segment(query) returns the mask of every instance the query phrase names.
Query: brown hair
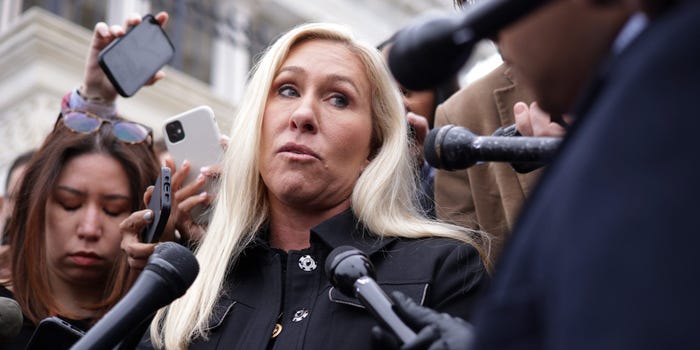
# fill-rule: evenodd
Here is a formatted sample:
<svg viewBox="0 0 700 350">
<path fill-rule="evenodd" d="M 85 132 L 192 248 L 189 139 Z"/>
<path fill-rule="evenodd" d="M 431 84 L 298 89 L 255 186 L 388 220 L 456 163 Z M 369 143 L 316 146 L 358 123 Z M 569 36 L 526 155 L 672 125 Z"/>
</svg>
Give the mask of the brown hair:
<svg viewBox="0 0 700 350">
<path fill-rule="evenodd" d="M 159 171 L 157 158 L 151 146 L 145 143 L 137 144 L 127 144 L 117 139 L 112 133 L 110 124 L 105 124 L 96 132 L 89 134 L 79 134 L 69 130 L 60 121 L 47 137 L 27 165 L 25 177 L 18 191 L 14 213 L 8 224 L 12 254 L 12 284 L 15 297 L 27 318 L 36 324 L 42 319 L 50 315 L 59 314 L 69 317 L 53 297 L 48 280 L 44 242 L 45 212 L 46 204 L 55 187 L 62 169 L 69 160 L 77 156 L 96 153 L 108 155 L 118 161 L 126 172 L 130 186 L 131 208 L 133 212 L 145 207 L 142 200 L 143 193 L 148 185 L 154 183 Z M 127 281 L 128 267 L 126 256 L 122 256 L 116 264 L 105 286 L 103 304 L 85 306 L 93 308 L 102 315 L 124 295 L 129 286 Z"/>
</svg>

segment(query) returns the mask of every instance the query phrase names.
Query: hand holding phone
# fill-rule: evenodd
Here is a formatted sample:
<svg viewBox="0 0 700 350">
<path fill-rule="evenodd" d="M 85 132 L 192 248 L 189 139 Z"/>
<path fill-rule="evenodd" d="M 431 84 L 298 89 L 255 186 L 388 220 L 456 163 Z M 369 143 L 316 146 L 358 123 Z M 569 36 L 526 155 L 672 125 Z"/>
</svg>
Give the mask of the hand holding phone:
<svg viewBox="0 0 700 350">
<path fill-rule="evenodd" d="M 174 47 L 156 19 L 151 15 L 146 15 L 140 24 L 133 27 L 122 36 L 111 43 L 100 52 L 98 59 L 99 64 L 119 94 L 125 97 L 131 96 L 150 80 L 174 55 Z"/>
<path fill-rule="evenodd" d="M 154 243 L 158 241 L 163 232 L 169 218 L 171 207 L 171 170 L 167 167 L 162 167 L 161 172 L 155 186 L 149 202 L 148 207 L 153 213 L 153 220 L 144 230 L 141 234 L 140 241 L 146 243 Z"/>
<path fill-rule="evenodd" d="M 163 123 L 163 133 L 165 137 L 166 146 L 178 167 L 186 160 L 190 162 L 191 168 L 183 184 L 186 185 L 194 182 L 198 175 L 201 167 L 216 165 L 220 163 L 223 156 L 220 133 L 214 117 L 213 111 L 207 106 L 201 106 L 169 118 Z M 202 205 L 196 205 L 190 213 L 194 223 L 202 225 L 208 223 L 209 213 L 206 207 Z M 208 181 L 205 188 L 206 193 L 214 193 L 216 187 L 212 182 Z"/>
</svg>

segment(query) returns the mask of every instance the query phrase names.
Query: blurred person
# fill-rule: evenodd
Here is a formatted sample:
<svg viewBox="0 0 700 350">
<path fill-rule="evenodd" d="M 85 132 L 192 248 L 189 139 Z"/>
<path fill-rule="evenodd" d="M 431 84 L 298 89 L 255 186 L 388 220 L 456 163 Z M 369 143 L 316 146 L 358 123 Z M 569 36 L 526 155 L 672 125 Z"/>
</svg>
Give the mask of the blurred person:
<svg viewBox="0 0 700 350">
<path fill-rule="evenodd" d="M 417 91 L 408 89 L 396 82 L 401 92 L 408 122 L 410 126 L 409 131 L 411 139 L 414 143 L 414 151 L 416 154 L 417 164 L 420 168 L 421 194 L 420 201 L 423 208 L 427 212 L 430 217 L 435 218 L 434 181 L 435 169 L 426 162 L 423 154 L 424 142 L 430 129 L 434 127 L 435 111 L 437 106 L 443 102 L 459 89 L 459 86 L 456 75 L 436 88 L 429 90 Z M 387 61 L 389 52 L 392 44 L 395 39 L 395 35 L 380 44 L 378 48 L 382 53 L 384 60 Z"/>
<path fill-rule="evenodd" d="M 8 169 L 4 190 L 4 196 L 0 198 L 0 232 L 4 233 L 4 229 L 6 221 L 10 217 L 14 206 L 15 194 L 24 176 L 24 171 L 28 162 L 36 150 L 29 150 L 17 156 Z M 6 242 L 7 239 L 3 234 L 2 241 Z"/>
<path fill-rule="evenodd" d="M 215 201 L 213 219 L 195 251 L 200 264 L 200 274 L 185 295 L 157 313 L 147 338 L 155 345 L 143 343 L 143 347 L 169 348 L 284 349 L 364 349 L 372 346 L 368 331 L 376 322 L 358 300 L 340 294 L 330 283 L 323 271 L 326 257 L 336 246 L 351 245 L 366 253 L 376 268 L 378 283 L 391 290 L 401 290 L 428 305 L 468 317 L 489 276 L 482 261 L 489 252 L 481 245 L 488 239 L 479 233 L 426 218 L 416 202 L 415 170 L 408 145 L 407 124 L 400 97 L 377 50 L 354 39 L 344 27 L 327 24 L 307 24 L 291 30 L 272 45 L 256 67 L 230 136 L 237 141 L 228 146 L 221 176 L 221 191 Z M 142 211 L 133 213 L 124 223 L 124 235 L 134 237 L 145 224 Z M 140 250 L 138 242 L 128 249 Z"/>
<path fill-rule="evenodd" d="M 145 208 L 143 191 L 154 183 L 160 169 L 153 148 L 153 133 L 149 127 L 126 120 L 113 113 L 116 91 L 97 64 L 98 51 L 126 32 L 123 27 L 99 23 L 95 28 L 88 53 L 84 81 L 80 88 L 64 97 L 61 112 L 52 130 L 26 166 L 24 178 L 17 193 L 14 211 L 7 226 L 11 255 L 11 277 L 0 288 L 0 295 L 16 299 L 24 315 L 24 325 L 18 336 L 4 347 L 10 349 L 24 349 L 39 322 L 49 316 L 58 316 L 80 329 L 88 329 L 124 295 L 136 276 L 129 268 L 126 255 L 121 250 L 120 224 L 133 211 Z M 127 27 L 139 24 L 140 18 L 134 17 L 127 20 Z M 162 26 L 167 19 L 167 14 L 161 13 L 157 17 Z M 152 82 L 163 76 L 159 73 Z"/>
<path fill-rule="evenodd" d="M 16 193 L 23 177 L 26 164 L 34 153 L 33 149 L 17 156 L 9 167 L 5 183 L 4 196 L 0 198 L 0 283 L 4 283 L 8 282 L 11 273 L 10 260 L 9 236 L 5 233 L 6 227 L 6 222 L 12 214 Z"/>
<path fill-rule="evenodd" d="M 700 2 L 655 0 L 581 1 L 560 0 L 552 3 L 500 33 L 504 54 L 524 58 L 517 74 L 534 87 L 542 106 L 553 113 L 572 110 L 578 116 L 557 159 L 552 163 L 527 208 L 503 256 L 498 274 L 474 322 L 475 349 L 696 349 L 700 341 L 696 326 L 700 321 L 698 265 L 694 260 L 695 248 L 699 243 L 694 215 L 700 188 L 697 183 L 698 171 L 692 162 L 697 154 L 694 139 L 679 136 L 678 129 L 694 123 L 695 99 L 698 94 L 700 44 L 692 34 L 700 30 Z M 408 313 L 427 322 L 422 325 L 435 329 L 448 324 L 449 316 L 427 317 L 426 310 L 407 306 Z M 445 332 L 434 344 L 442 344 L 466 327 L 441 327 Z M 538 43 L 525 51 L 524 38 Z M 626 22 L 629 11 L 644 11 Z M 467 347 L 442 346 L 447 350 Z M 590 16 L 585 26 L 581 16 Z"/>
</svg>

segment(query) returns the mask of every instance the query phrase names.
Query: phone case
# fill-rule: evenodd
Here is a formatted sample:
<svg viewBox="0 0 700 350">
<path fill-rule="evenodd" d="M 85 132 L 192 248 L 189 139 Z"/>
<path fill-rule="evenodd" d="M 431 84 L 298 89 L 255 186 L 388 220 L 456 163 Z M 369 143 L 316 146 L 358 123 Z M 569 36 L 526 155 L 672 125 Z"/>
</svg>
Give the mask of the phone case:
<svg viewBox="0 0 700 350">
<path fill-rule="evenodd" d="M 162 167 L 161 172 L 154 187 L 154 190 L 149 201 L 148 208 L 152 210 L 154 215 L 153 220 L 144 230 L 141 235 L 141 241 L 145 243 L 153 243 L 159 240 L 168 221 L 171 209 L 171 170 L 167 167 Z"/>
<path fill-rule="evenodd" d="M 157 21 L 152 15 L 146 15 L 140 24 L 129 29 L 126 34 L 112 42 L 99 53 L 98 60 L 100 66 L 119 94 L 125 97 L 129 97 L 136 93 L 154 74 L 172 59 L 175 50 L 170 40 Z"/>
<path fill-rule="evenodd" d="M 51 349 L 64 350 L 68 350 L 84 335 L 84 331 L 72 325 L 68 322 L 57 317 L 52 316 L 41 320 L 33 334 L 26 348 L 28 350 Z"/>
<path fill-rule="evenodd" d="M 170 118 L 163 123 L 163 133 L 168 151 L 175 161 L 176 169 L 180 167 L 184 160 L 188 160 L 191 165 L 189 173 L 183 185 L 190 183 L 199 175 L 201 167 L 219 164 L 222 160 L 224 151 L 220 142 L 220 133 L 212 110 L 207 106 L 200 106 Z M 208 222 L 209 214 L 206 207 L 199 205 L 190 212 L 195 223 L 204 224 Z M 204 190 L 212 194 L 215 190 L 215 184 L 208 180 Z"/>
</svg>

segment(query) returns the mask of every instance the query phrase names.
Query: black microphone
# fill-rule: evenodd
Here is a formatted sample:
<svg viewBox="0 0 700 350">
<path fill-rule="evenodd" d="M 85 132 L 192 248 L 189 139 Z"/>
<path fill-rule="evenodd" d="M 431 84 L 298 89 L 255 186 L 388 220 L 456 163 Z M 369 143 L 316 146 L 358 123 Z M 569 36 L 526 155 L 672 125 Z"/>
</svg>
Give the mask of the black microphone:
<svg viewBox="0 0 700 350">
<path fill-rule="evenodd" d="M 396 314 L 393 309 L 393 303 L 375 281 L 374 267 L 365 254 L 354 247 L 348 246 L 339 246 L 330 253 L 325 263 L 325 272 L 331 283 L 344 294 L 351 297 L 356 297 L 385 328 L 392 331 L 404 344 L 414 339 L 416 335 Z"/>
<path fill-rule="evenodd" d="M 19 304 L 13 299 L 4 297 L 0 297 L 0 344 L 7 342 L 11 340 L 18 335 L 23 325 L 23 315 Z"/>
<path fill-rule="evenodd" d="M 553 158 L 561 142 L 561 138 L 555 137 L 529 137 L 477 136 L 467 128 L 451 125 L 445 126 L 431 130 L 425 140 L 424 151 L 425 158 L 430 165 L 438 169 L 451 170 L 465 169 L 480 162 L 539 163 L 546 163 Z"/>
<path fill-rule="evenodd" d="M 195 257 L 188 249 L 174 242 L 166 242 L 158 245 L 155 249 L 143 271 L 125 297 L 121 300 L 79 340 L 71 349 L 76 350 L 101 349 L 111 349 L 122 341 L 131 330 L 162 307 L 167 305 L 184 294 L 196 277 L 199 271 L 199 266 Z"/>
<path fill-rule="evenodd" d="M 550 0 L 489 0 L 479 2 L 471 8 L 467 9 L 462 17 L 447 16 L 423 18 L 403 29 L 397 34 L 394 42 L 390 49 L 388 60 L 389 67 L 396 80 L 408 89 L 415 90 L 424 90 L 432 88 L 446 81 L 457 73 L 468 59 L 475 44 L 485 38 L 495 36 L 499 31 Z"/>
</svg>

